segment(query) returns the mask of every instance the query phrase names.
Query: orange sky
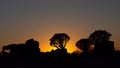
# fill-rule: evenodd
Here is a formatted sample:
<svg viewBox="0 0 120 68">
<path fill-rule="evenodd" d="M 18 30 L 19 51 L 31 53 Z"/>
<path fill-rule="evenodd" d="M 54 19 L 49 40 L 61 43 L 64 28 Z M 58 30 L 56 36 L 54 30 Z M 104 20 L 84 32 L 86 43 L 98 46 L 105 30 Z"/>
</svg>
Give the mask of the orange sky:
<svg viewBox="0 0 120 68">
<path fill-rule="evenodd" d="M 53 46 L 52 48 L 49 44 L 49 39 L 56 33 L 67 33 L 70 37 L 71 38 L 67 45 L 68 52 L 71 52 L 76 50 L 75 44 L 79 39 L 86 38 L 94 31 L 100 29 L 106 30 L 112 34 L 111 40 L 115 42 L 115 48 L 120 50 L 120 45 L 119 47 L 120 41 L 119 43 L 120 37 L 119 39 L 120 31 L 119 32 L 120 24 L 120 0 L 93 0 L 95 1 L 87 0 L 70 0 L 72 1 L 64 0 L 58 0 L 60 1 L 54 0 L 40 0 L 36 1 L 32 0 L 17 0 L 11 1 L 7 0 L 7 1 L 2 0 L 0 6 L 0 49 L 0 51 L 2 47 L 9 44 L 16 43 L 16 44 L 23 43 L 27 40 L 31 38 L 35 38 L 34 39 L 39 41 L 40 43 L 40 47 L 41 51 L 45 51 L 44 52 L 52 50 Z"/>
</svg>

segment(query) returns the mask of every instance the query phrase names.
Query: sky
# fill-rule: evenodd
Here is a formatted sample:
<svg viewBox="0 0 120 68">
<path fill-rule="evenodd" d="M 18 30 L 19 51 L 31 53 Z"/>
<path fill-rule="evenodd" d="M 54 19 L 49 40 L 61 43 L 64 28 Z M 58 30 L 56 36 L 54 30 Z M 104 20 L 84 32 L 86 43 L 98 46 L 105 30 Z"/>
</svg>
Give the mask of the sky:
<svg viewBox="0 0 120 68">
<path fill-rule="evenodd" d="M 25 41 L 31 38 L 33 38 L 38 41 L 39 41 L 41 51 L 46 52 L 56 48 L 50 46 L 49 43 L 50 42 L 49 39 L 56 33 L 66 33 L 70 36 L 70 40 L 67 45 L 66 47 L 69 53 L 77 50 L 76 46 L 75 45 L 76 41 L 83 38 L 88 38 L 90 34 L 96 30 L 102 29 L 100 30 L 105 30 L 112 34 L 111 39 L 109 40 L 114 41 L 115 45 L 114 45 L 116 50 L 120 50 L 120 29 L 119 31 L 120 25 L 120 0 L 0 0 L 0 51 L 2 47 L 6 45 L 16 43 L 14 44 L 25 43 Z"/>
</svg>

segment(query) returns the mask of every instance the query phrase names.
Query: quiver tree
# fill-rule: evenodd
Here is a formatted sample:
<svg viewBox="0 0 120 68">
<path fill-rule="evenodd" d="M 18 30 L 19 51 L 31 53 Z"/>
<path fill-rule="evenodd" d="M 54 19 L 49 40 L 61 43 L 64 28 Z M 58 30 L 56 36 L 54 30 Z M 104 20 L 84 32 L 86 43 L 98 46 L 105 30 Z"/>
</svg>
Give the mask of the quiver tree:
<svg viewBox="0 0 120 68">
<path fill-rule="evenodd" d="M 70 37 L 65 33 L 58 33 L 54 34 L 52 38 L 50 40 L 50 46 L 56 47 L 58 49 L 65 49 L 67 43 L 70 39 Z"/>
</svg>

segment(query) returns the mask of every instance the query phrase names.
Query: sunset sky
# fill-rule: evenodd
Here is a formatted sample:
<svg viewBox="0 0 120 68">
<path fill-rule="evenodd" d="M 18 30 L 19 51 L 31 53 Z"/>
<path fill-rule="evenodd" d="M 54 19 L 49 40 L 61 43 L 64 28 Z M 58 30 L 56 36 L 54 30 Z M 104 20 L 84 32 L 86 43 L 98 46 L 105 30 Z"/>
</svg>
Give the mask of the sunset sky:
<svg viewBox="0 0 120 68">
<path fill-rule="evenodd" d="M 40 45 L 40 49 L 44 52 L 49 51 L 53 49 L 54 48 L 49 45 L 49 39 L 56 33 L 67 33 L 70 37 L 71 38 L 67 45 L 68 52 L 72 52 L 76 50 L 75 43 L 80 39 L 84 38 L 88 38 L 89 35 L 96 30 L 101 29 L 106 30 L 112 34 L 111 39 L 111 40 L 115 42 L 115 48 L 120 50 L 120 0 L 0 0 L 0 49 L 1 51 L 1 47 L 6 45 L 14 43 L 18 44 L 21 43 L 25 43 L 25 41 L 31 38 L 33 38 L 38 41 L 39 41 Z"/>
</svg>

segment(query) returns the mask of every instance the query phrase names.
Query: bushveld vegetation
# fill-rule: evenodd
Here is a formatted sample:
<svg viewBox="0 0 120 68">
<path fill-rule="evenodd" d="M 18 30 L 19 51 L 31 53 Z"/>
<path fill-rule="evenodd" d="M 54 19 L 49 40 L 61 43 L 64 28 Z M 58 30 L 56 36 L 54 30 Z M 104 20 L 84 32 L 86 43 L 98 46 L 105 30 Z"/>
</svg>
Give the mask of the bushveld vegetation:
<svg viewBox="0 0 120 68">
<path fill-rule="evenodd" d="M 56 50 L 52 50 L 49 52 L 41 52 L 39 46 L 39 42 L 33 39 L 30 39 L 26 40 L 26 42 L 22 44 L 10 44 L 2 47 L 2 51 L 0 53 L 0 67 L 3 68 L 66 68 L 70 67 L 79 68 L 116 68 L 116 67 L 120 68 L 120 51 L 116 51 L 114 45 L 114 41 L 111 41 L 109 37 L 113 35 L 104 30 L 97 30 L 90 34 L 88 38 L 84 38 L 77 41 L 76 43 L 76 47 L 77 47 L 84 52 L 80 53 L 82 54 L 78 54 L 75 52 L 71 53 L 71 54 L 67 52 L 67 49 L 65 48 L 67 43 L 70 39 L 69 35 L 68 35 L 65 33 L 57 33 L 53 35 L 54 36 L 50 38 L 50 46 L 56 47 L 57 48 Z M 91 51 L 90 52 L 90 48 L 93 44 L 94 45 L 94 49 Z M 6 51 L 10 50 L 9 51 L 9 52 Z"/>
</svg>

